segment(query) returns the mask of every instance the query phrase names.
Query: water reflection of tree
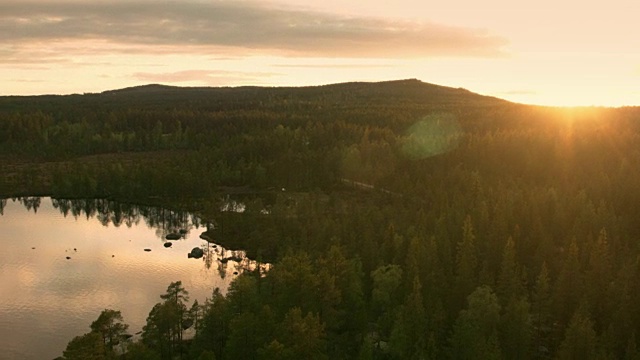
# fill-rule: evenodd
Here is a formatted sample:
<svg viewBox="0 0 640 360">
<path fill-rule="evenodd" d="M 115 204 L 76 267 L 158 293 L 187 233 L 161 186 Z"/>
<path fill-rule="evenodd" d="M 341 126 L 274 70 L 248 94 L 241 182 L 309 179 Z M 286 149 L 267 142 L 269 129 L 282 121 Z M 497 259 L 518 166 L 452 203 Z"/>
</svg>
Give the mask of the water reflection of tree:
<svg viewBox="0 0 640 360">
<path fill-rule="evenodd" d="M 246 252 L 241 250 L 227 250 L 208 241 L 201 245 L 201 247 L 204 253 L 203 261 L 207 269 L 211 268 L 214 262 L 216 263 L 216 269 L 220 278 L 225 279 L 230 263 L 234 268 L 234 272 L 240 273 L 246 271 L 252 271 L 259 267 L 264 270 L 261 264 L 246 257 Z"/>
<path fill-rule="evenodd" d="M 20 197 L 18 198 L 11 199 L 15 201 L 17 200 L 20 203 L 29 211 L 33 210 L 35 214 L 36 213 L 41 204 L 41 197 Z"/>
<path fill-rule="evenodd" d="M 200 247 L 202 248 L 204 253 L 203 260 L 205 264 L 206 269 L 210 269 L 213 262 L 213 261 L 217 259 L 217 247 L 212 246 L 208 241 Z"/>
<path fill-rule="evenodd" d="M 83 216 L 89 219 L 95 217 L 104 227 L 112 224 L 117 227 L 123 224 L 129 227 L 139 224 L 142 219 L 150 229 L 154 229 L 157 236 L 164 240 L 166 235 L 170 233 L 182 233 L 185 237 L 191 230 L 206 226 L 207 234 L 211 234 L 215 227 L 212 222 L 204 222 L 197 216 L 185 211 L 175 210 L 154 206 L 148 206 L 119 202 L 107 199 L 61 199 L 51 198 L 52 206 L 66 217 L 70 215 L 76 218 Z M 246 271 L 255 271 L 258 266 L 262 272 L 267 270 L 269 265 L 256 262 L 247 258 L 245 250 L 228 250 L 213 243 L 211 239 L 200 245 L 204 253 L 203 260 L 206 269 L 211 269 L 216 263 L 216 268 L 221 278 L 225 278 L 230 265 L 239 273 Z M 23 205 L 27 210 L 36 212 L 42 202 L 42 197 L 23 197 L 11 199 Z M 9 199 L 0 199 L 0 214 L 2 214 Z"/>
<path fill-rule="evenodd" d="M 107 199 L 52 199 L 52 205 L 66 217 L 70 214 L 75 218 L 86 215 L 87 219 L 95 217 L 104 227 L 112 224 L 117 227 L 123 224 L 129 227 L 139 224 L 140 220 L 144 220 L 148 227 L 155 230 L 157 236 L 164 239 L 167 234 L 180 231 L 186 235 L 190 230 L 200 227 L 201 221 L 198 217 L 185 211 L 167 209 L 161 207 L 140 205 L 120 202 Z M 33 200 L 20 200 L 29 209 L 28 205 L 32 207 L 37 203 Z M 42 198 L 33 198 L 39 200 Z"/>
</svg>

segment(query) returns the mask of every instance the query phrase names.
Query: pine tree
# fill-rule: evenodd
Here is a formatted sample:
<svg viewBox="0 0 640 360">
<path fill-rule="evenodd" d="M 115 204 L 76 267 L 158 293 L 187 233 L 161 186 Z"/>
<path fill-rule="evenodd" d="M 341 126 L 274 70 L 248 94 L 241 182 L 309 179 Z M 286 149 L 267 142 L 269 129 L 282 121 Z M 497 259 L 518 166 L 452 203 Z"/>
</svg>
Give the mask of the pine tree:
<svg viewBox="0 0 640 360">
<path fill-rule="evenodd" d="M 515 257 L 515 245 L 513 239 L 509 237 L 503 251 L 502 263 L 498 279 L 497 289 L 496 293 L 503 307 L 514 298 L 518 299 L 524 295 L 524 287 L 521 278 L 520 270 Z"/>
<path fill-rule="evenodd" d="M 401 307 L 396 318 L 391 334 L 389 345 L 391 354 L 398 359 L 426 359 L 428 328 L 429 319 L 427 318 L 423 302 L 421 285 L 417 275 L 414 279 L 412 292 L 408 296 L 405 302 Z"/>
<path fill-rule="evenodd" d="M 531 342 L 532 328 L 531 326 L 530 305 L 525 297 L 517 298 L 512 296 L 503 310 L 500 322 L 500 343 L 505 359 L 527 359 L 531 357 Z"/>
<path fill-rule="evenodd" d="M 497 297 L 490 288 L 486 286 L 482 286 L 477 288 L 473 293 L 468 296 L 468 303 L 467 308 L 461 311 L 454 325 L 452 335 L 450 340 L 451 346 L 451 358 L 463 360 L 470 359 L 501 359 L 502 356 L 499 341 L 498 329 L 500 318 L 500 305 Z"/>
<path fill-rule="evenodd" d="M 109 309 L 104 309 L 97 319 L 90 326 L 92 331 L 101 335 L 105 351 L 112 353 L 114 345 L 118 344 L 121 340 L 123 335 L 125 335 L 128 325 L 123 323 L 123 318 L 120 311 L 117 311 Z"/>
<path fill-rule="evenodd" d="M 558 353 L 558 359 L 563 360 L 588 360 L 596 358 L 597 351 L 596 342 L 597 338 L 593 327 L 593 323 L 585 311 L 584 307 L 581 307 L 573 316 L 566 330 L 564 340 L 560 346 Z"/>
<path fill-rule="evenodd" d="M 550 351 L 550 337 L 552 334 L 551 310 L 550 283 L 546 262 L 543 262 L 541 269 L 536 281 L 531 298 L 532 299 L 531 310 L 532 317 L 533 343 L 535 351 L 540 355 L 544 355 Z"/>
<path fill-rule="evenodd" d="M 99 333 L 95 332 L 90 332 L 81 336 L 77 336 L 70 341 L 63 353 L 64 359 L 69 360 L 106 360 L 105 350 L 103 342 Z"/>
<path fill-rule="evenodd" d="M 574 238 L 570 245 L 555 286 L 554 295 L 552 301 L 554 308 L 554 317 L 559 320 L 560 328 L 564 328 L 568 323 L 571 317 L 577 308 L 578 304 L 582 297 L 583 285 L 583 280 L 579 258 L 579 251 L 576 239 Z"/>
<path fill-rule="evenodd" d="M 597 240 L 592 246 L 589 256 L 588 267 L 586 275 L 585 283 L 590 285 L 586 287 L 587 295 L 595 323 L 596 329 L 602 329 L 606 327 L 610 320 L 606 314 L 608 306 L 607 306 L 610 301 L 608 296 L 612 277 L 612 269 L 608 239 L 606 230 L 602 228 Z"/>
<path fill-rule="evenodd" d="M 386 265 L 378 268 L 371 273 L 371 277 L 373 282 L 373 286 L 371 298 L 371 303 L 372 319 L 376 319 L 377 329 L 381 338 L 387 340 L 389 336 L 394 319 L 399 300 L 398 291 L 401 284 L 402 276 L 402 270 L 400 266 L 396 265 Z"/>
<path fill-rule="evenodd" d="M 473 290 L 477 283 L 477 271 L 478 263 L 475 243 L 475 237 L 471 217 L 467 216 L 464 221 L 462 239 L 457 245 L 456 268 L 456 299 L 458 304 L 462 305 L 463 301 Z"/>
</svg>

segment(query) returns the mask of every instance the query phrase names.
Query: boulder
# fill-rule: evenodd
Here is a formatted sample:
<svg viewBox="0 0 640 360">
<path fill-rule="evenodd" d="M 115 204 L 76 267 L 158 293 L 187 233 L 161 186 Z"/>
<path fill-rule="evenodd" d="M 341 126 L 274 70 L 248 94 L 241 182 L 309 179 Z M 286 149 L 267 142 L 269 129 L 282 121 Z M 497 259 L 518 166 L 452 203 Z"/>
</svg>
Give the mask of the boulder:
<svg viewBox="0 0 640 360">
<path fill-rule="evenodd" d="M 172 243 L 170 242 L 166 242 L 163 244 L 165 248 L 168 248 L 172 246 Z"/>
<path fill-rule="evenodd" d="M 201 248 L 197 247 L 194 247 L 188 255 L 188 257 L 198 259 L 204 256 L 204 252 Z"/>
<path fill-rule="evenodd" d="M 165 236 L 165 238 L 168 240 L 179 240 L 181 237 L 181 235 L 176 233 L 170 233 Z"/>
</svg>

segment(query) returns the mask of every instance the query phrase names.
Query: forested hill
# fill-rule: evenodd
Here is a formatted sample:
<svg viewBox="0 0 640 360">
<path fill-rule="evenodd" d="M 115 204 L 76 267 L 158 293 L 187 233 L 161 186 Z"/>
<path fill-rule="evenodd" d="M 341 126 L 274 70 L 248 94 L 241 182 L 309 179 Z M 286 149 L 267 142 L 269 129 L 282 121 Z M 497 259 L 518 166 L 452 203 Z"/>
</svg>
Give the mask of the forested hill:
<svg viewBox="0 0 640 360">
<path fill-rule="evenodd" d="M 209 179 L 207 189 L 218 186 L 287 187 L 298 189 L 327 188 L 345 179 L 386 187 L 407 186 L 405 177 L 396 176 L 400 168 L 414 173 L 416 166 L 432 166 L 439 161 L 468 163 L 492 176 L 530 176 L 537 179 L 556 175 L 540 169 L 558 149 L 557 134 L 567 131 L 569 123 L 581 130 L 578 135 L 596 135 L 604 125 L 620 132 L 637 130 L 637 108 L 564 110 L 516 104 L 464 90 L 424 83 L 415 79 L 373 83 L 360 82 L 306 87 L 183 88 L 160 85 L 149 85 L 91 94 L 0 97 L 0 158 L 6 167 L 0 182 L 0 192 L 8 195 L 30 193 L 64 193 L 68 185 L 60 185 L 55 175 L 71 162 L 87 167 L 82 177 L 103 178 L 93 172 L 128 172 L 129 176 L 146 174 L 145 178 L 161 177 L 154 183 L 166 183 L 159 169 L 170 165 L 188 170 L 173 176 L 183 180 L 180 184 Z M 119 193 L 110 186 L 96 185 L 87 179 L 86 187 L 108 194 Z M 141 193 L 162 193 L 150 184 Z M 585 152 L 603 156 L 600 152 L 585 147 Z M 147 165 L 129 169 L 133 163 Z M 511 173 L 503 173 L 508 163 Z"/>
<path fill-rule="evenodd" d="M 136 96 L 141 99 L 150 94 L 176 99 L 194 99 L 215 101 L 236 99 L 247 101 L 247 105 L 263 103 L 268 100 L 289 100 L 295 102 L 316 102 L 329 101 L 342 104 L 353 101 L 355 106 L 378 101 L 382 105 L 388 105 L 395 101 L 425 105 L 461 105 L 494 104 L 505 101 L 494 98 L 475 94 L 465 89 L 442 86 L 426 83 L 414 79 L 379 82 L 354 82 L 334 84 L 319 86 L 297 87 L 223 87 L 219 88 L 207 87 L 176 87 L 153 84 L 103 92 L 102 95 L 123 96 Z"/>
<path fill-rule="evenodd" d="M 21 174 L 25 169 L 24 163 L 62 162 L 77 159 L 91 163 L 87 156 L 103 156 L 99 161 L 105 162 L 104 156 L 117 156 L 122 167 L 132 162 L 157 165 L 176 157 L 180 151 L 197 152 L 193 159 L 217 159 L 217 163 L 209 166 L 216 184 L 291 186 L 296 188 L 325 187 L 343 177 L 338 172 L 343 151 L 361 140 L 365 133 L 374 141 L 384 141 L 388 146 L 396 143 L 396 138 L 426 116 L 441 115 L 454 118 L 445 121 L 454 125 L 456 131 L 467 131 L 457 125 L 467 121 L 468 129 L 482 127 L 488 129 L 514 126 L 515 122 L 498 124 L 492 114 L 517 111 L 524 106 L 464 90 L 429 84 L 414 79 L 373 83 L 350 83 L 305 87 L 207 87 L 187 88 L 158 85 L 148 85 L 90 94 L 0 97 L 0 157 L 8 169 L 0 182 L 9 194 L 30 192 L 21 184 L 26 182 Z M 31 168 L 29 178 L 38 178 L 39 193 L 50 193 L 51 174 L 56 170 Z M 286 163 L 290 171 L 297 174 L 283 177 Z M 201 166 L 197 173 L 203 175 Z M 366 180 L 359 175 L 356 180 Z"/>
<path fill-rule="evenodd" d="M 0 97 L 0 111 L 12 111 L 34 106 L 40 107 L 44 110 L 53 109 L 57 106 L 69 105 L 106 108 L 116 108 L 133 104 L 149 108 L 166 108 L 170 107 L 187 108 L 194 110 L 224 110 L 242 108 L 248 109 L 255 108 L 275 109 L 295 106 L 312 105 L 335 107 L 388 106 L 428 106 L 443 107 L 466 106 L 492 106 L 507 103 L 496 98 L 475 94 L 467 90 L 436 85 L 412 79 L 372 83 L 356 82 L 304 87 L 256 87 L 252 86 L 234 87 L 181 87 L 153 84 L 95 93 L 68 95 L 16 96 Z"/>
</svg>

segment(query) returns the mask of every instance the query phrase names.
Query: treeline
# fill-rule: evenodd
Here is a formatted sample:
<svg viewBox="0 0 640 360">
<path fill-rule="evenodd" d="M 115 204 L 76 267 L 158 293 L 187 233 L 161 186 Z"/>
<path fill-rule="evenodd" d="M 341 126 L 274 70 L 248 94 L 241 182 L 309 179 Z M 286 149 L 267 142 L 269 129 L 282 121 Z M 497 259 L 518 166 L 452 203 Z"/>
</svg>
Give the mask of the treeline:
<svg viewBox="0 0 640 360">
<path fill-rule="evenodd" d="M 180 340 L 175 329 L 152 341 L 145 337 L 134 346 L 152 358 L 320 358 L 405 359 L 409 358 L 638 359 L 637 339 L 640 332 L 640 222 L 635 218 L 640 211 L 640 109 L 552 109 L 512 104 L 456 89 L 444 89 L 413 81 L 378 84 L 352 84 L 304 89 L 180 89 L 145 88 L 107 94 L 47 99 L 15 99 L 1 116 L 0 154 L 19 154 L 33 165 L 13 162 L 1 179 L 8 193 L 25 177 L 48 193 L 75 196 L 220 199 L 220 191 L 268 192 L 272 199 L 247 198 L 245 213 L 221 212 L 214 200 L 194 202 L 194 207 L 216 226 L 209 235 L 226 247 L 246 249 L 250 257 L 274 263 L 269 273 L 249 272 L 237 277 L 227 294 L 216 293 L 200 308 L 193 340 Z M 44 142 L 45 129 L 52 129 L 66 121 L 75 124 L 82 136 L 70 137 L 75 143 Z M 94 147 L 81 147 L 100 133 Z M 183 311 L 176 322 L 190 318 Z M 29 116 L 48 120 L 27 122 Z M 63 105 L 76 102 L 72 110 Z"/>
</svg>

